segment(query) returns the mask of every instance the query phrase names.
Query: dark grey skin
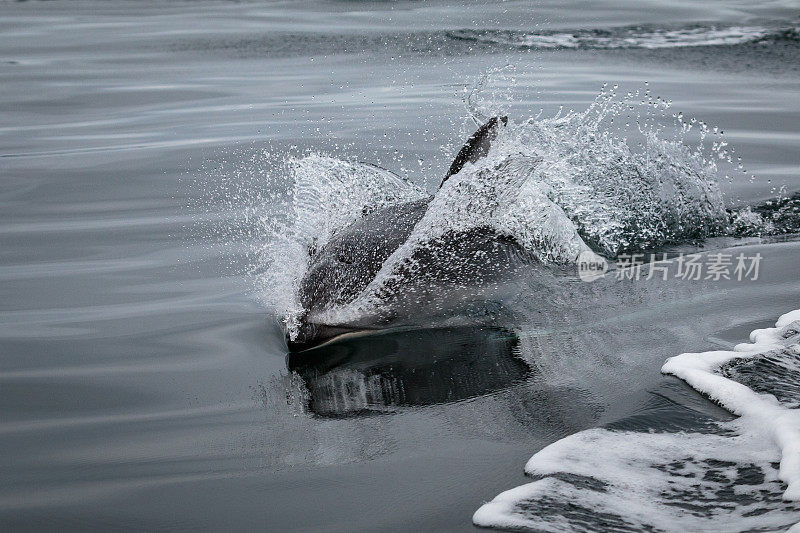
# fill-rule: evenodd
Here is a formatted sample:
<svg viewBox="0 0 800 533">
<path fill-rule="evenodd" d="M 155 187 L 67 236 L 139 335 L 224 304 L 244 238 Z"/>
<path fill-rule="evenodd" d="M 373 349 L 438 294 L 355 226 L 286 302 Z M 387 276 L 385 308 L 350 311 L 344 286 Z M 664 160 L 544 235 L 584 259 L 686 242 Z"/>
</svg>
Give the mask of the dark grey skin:
<svg viewBox="0 0 800 533">
<path fill-rule="evenodd" d="M 300 283 L 299 298 L 307 314 L 301 319 L 300 333 L 294 339 L 286 338 L 289 350 L 293 352 L 311 348 L 342 334 L 372 327 L 381 327 L 381 324 L 336 325 L 315 323 L 312 317 L 315 312 L 351 302 L 373 280 L 387 258 L 407 240 L 415 226 L 424 215 L 432 198 L 424 199 L 380 209 L 366 215 L 346 228 L 339 230 L 323 248 L 313 252 L 308 270 Z M 447 262 L 435 261 L 443 257 L 421 258 L 422 254 L 435 254 L 435 247 L 427 251 L 420 251 L 418 259 L 429 259 L 436 264 L 436 280 L 446 282 L 449 277 L 456 278 L 464 271 L 481 271 L 474 253 L 479 250 L 484 254 L 479 259 L 486 264 L 497 264 L 498 260 L 511 261 L 522 252 L 510 239 L 499 238 L 492 230 L 478 229 L 467 235 L 451 236 L 447 240 L 447 258 L 459 258 L 450 264 L 458 265 L 448 273 Z M 458 173 L 467 162 L 475 162 L 487 154 L 500 126 L 507 123 L 507 117 L 494 117 L 476 131 L 460 150 L 443 180 L 442 184 L 451 176 Z"/>
</svg>

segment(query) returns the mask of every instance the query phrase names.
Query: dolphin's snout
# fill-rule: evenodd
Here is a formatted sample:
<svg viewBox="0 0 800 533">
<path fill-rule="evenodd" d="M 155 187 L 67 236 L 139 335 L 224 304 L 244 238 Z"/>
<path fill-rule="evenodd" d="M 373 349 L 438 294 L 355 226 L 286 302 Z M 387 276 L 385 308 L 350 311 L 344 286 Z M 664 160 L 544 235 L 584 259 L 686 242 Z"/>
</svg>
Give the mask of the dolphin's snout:
<svg viewBox="0 0 800 533">
<path fill-rule="evenodd" d="M 289 352 L 299 352 L 313 348 L 330 340 L 339 335 L 352 331 L 352 328 L 342 327 L 335 327 L 316 323 L 309 321 L 306 314 L 300 320 L 300 325 L 293 335 L 287 330 L 285 337 L 286 344 Z"/>
<path fill-rule="evenodd" d="M 285 335 L 285 339 L 289 352 L 298 352 L 309 348 L 313 346 L 316 335 L 316 326 L 312 323 L 308 322 L 306 314 L 300 320 L 300 325 L 295 331 L 286 330 Z"/>
</svg>

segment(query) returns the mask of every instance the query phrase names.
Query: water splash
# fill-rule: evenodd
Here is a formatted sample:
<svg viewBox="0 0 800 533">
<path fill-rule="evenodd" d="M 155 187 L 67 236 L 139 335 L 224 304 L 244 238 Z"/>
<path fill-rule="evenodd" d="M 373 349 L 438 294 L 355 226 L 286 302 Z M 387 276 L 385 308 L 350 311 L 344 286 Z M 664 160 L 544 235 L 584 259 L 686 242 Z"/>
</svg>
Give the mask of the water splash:
<svg viewBox="0 0 800 533">
<path fill-rule="evenodd" d="M 655 249 L 678 242 L 697 241 L 716 235 L 757 234 L 770 226 L 756 211 L 728 212 L 719 188 L 720 163 L 736 171 L 738 160 L 719 129 L 672 111 L 670 102 L 653 96 L 647 88 L 618 95 L 618 86 L 607 86 L 585 111 L 559 111 L 555 116 L 517 121 L 510 117 L 486 157 L 466 165 L 435 194 L 405 243 L 392 253 L 366 288 L 347 302 L 326 311 L 325 323 L 345 323 L 379 311 L 398 293 L 412 291 L 411 284 L 424 272 L 431 284 L 436 281 L 437 265 L 446 266 L 453 285 L 470 286 L 488 266 L 473 258 L 453 257 L 453 240 L 487 231 L 517 243 L 526 255 L 543 264 L 568 265 L 587 250 L 612 258 L 622 253 Z M 322 249 L 331 237 L 370 211 L 428 198 L 427 192 L 389 171 L 374 166 L 314 153 L 301 156 L 279 156 L 266 152 L 251 159 L 251 171 L 239 170 L 233 174 L 238 188 L 227 195 L 232 208 L 244 209 L 244 232 L 251 249 L 259 294 L 269 308 L 276 310 L 291 333 L 304 313 L 297 290 L 315 252 Z M 473 117 L 487 116 L 505 108 L 508 101 L 487 88 L 491 76 L 484 76 L 466 100 Z M 513 70 L 505 67 L 495 72 L 502 76 L 513 76 Z M 453 263 L 461 268 L 453 274 Z"/>
<path fill-rule="evenodd" d="M 512 92 L 516 84 L 516 67 L 510 63 L 506 65 L 489 69 L 479 77 L 477 81 L 470 87 L 465 87 L 464 105 L 474 123 L 478 126 L 488 122 L 493 116 L 501 116 L 509 114 L 510 106 L 513 102 Z M 501 86 L 497 81 L 505 81 Z"/>
<path fill-rule="evenodd" d="M 541 188 L 553 202 L 561 207 L 590 246 L 598 253 L 610 257 L 626 252 L 659 247 L 671 242 L 701 239 L 724 232 L 727 217 L 717 179 L 717 165 L 712 154 L 701 145 L 693 148 L 686 140 L 688 132 L 676 117 L 670 130 L 662 126 L 669 104 L 635 92 L 618 99 L 614 87 L 603 92 L 585 112 L 570 111 L 551 118 L 525 121 L 516 131 L 515 149 L 533 153 L 542 160 L 528 184 Z M 621 119 L 636 123 L 635 129 L 614 125 Z"/>
</svg>

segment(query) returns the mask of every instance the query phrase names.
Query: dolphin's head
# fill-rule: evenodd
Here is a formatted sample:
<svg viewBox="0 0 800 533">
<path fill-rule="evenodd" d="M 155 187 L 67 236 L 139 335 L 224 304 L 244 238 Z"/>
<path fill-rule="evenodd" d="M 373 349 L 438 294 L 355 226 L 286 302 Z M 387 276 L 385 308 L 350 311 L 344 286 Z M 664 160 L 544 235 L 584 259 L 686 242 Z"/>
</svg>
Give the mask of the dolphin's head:
<svg viewBox="0 0 800 533">
<path fill-rule="evenodd" d="M 356 295 L 365 287 L 371 270 L 359 251 L 349 239 L 335 239 L 312 259 L 306 273 L 300 283 L 300 299 L 304 309 L 311 312 L 318 311 L 345 303 Z"/>
<path fill-rule="evenodd" d="M 388 257 L 405 241 L 416 223 L 424 214 L 428 199 L 379 209 L 339 231 L 319 250 L 311 256 L 308 269 L 300 282 L 298 293 L 300 302 L 305 312 L 299 321 L 299 327 L 291 339 L 287 334 L 287 345 L 291 351 L 303 350 L 325 342 L 331 338 L 354 329 L 346 326 L 328 326 L 315 320 L 316 316 L 352 302 L 369 284 L 375 277 Z"/>
<path fill-rule="evenodd" d="M 308 269 L 300 283 L 299 292 L 300 303 L 308 312 L 317 312 L 349 303 L 372 281 L 386 260 L 408 237 L 417 221 L 423 216 L 429 200 L 425 199 L 379 209 L 337 232 L 323 247 L 311 256 Z"/>
</svg>

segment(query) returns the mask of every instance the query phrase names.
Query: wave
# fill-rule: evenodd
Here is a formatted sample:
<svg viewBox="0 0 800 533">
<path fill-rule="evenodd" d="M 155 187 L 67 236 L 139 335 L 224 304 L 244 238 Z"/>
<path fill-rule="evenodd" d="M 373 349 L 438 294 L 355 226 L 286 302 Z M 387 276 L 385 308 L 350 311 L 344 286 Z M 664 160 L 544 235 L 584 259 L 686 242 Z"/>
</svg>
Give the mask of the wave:
<svg viewBox="0 0 800 533">
<path fill-rule="evenodd" d="M 397 56 L 421 55 L 438 57 L 467 55 L 479 52 L 491 52 L 511 50 L 660 50 L 683 48 L 712 47 L 716 49 L 751 46 L 767 49 L 774 45 L 800 43 L 800 28 L 795 24 L 782 22 L 762 25 L 729 25 L 706 23 L 679 26 L 665 25 L 639 25 L 604 28 L 556 30 L 513 30 L 469 28 L 427 31 L 367 32 L 350 33 L 293 31 L 269 33 L 243 37 L 194 37 L 179 41 L 173 48 L 183 51 L 220 51 L 240 57 L 294 57 L 338 54 L 387 53 Z"/>
<path fill-rule="evenodd" d="M 735 420 L 721 422 L 695 415 L 692 422 L 670 427 L 664 424 L 665 414 L 644 422 L 634 418 L 611 426 L 580 432 L 549 445 L 529 459 L 524 471 L 537 480 L 503 493 L 479 509 L 472 518 L 476 526 L 523 529 L 553 532 L 611 530 L 620 531 L 751 531 L 775 531 L 788 529 L 800 521 L 800 413 L 797 409 L 800 404 L 800 309 L 781 316 L 775 327 L 751 332 L 751 343 L 738 345 L 732 350 L 674 356 L 663 365 L 662 372 L 676 376 L 735 415 Z M 675 405 L 668 410 L 675 417 Z"/>
<path fill-rule="evenodd" d="M 524 49 L 654 49 L 711 46 L 726 46 L 752 43 L 767 44 L 784 41 L 800 42 L 799 27 L 738 26 L 704 25 L 683 26 L 685 27 L 664 27 L 648 25 L 627 26 L 607 29 L 584 29 L 569 31 L 558 30 L 548 31 L 483 30 L 467 29 L 447 32 L 452 39 Z"/>
</svg>

